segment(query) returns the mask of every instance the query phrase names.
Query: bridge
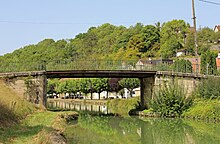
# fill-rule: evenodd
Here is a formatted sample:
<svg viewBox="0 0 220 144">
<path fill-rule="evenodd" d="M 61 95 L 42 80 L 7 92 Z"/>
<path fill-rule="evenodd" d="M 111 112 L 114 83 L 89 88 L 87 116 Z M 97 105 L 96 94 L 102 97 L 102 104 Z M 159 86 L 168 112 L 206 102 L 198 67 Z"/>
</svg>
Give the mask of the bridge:
<svg viewBox="0 0 220 144">
<path fill-rule="evenodd" d="M 141 67 L 136 66 L 134 61 L 92 61 L 86 62 L 80 61 L 76 62 L 72 61 L 54 61 L 52 62 L 46 62 L 34 64 L 20 63 L 12 63 L 7 66 L 0 66 L 0 78 L 2 78 L 7 85 L 19 93 L 19 95 L 22 95 L 30 101 L 35 103 L 39 103 L 42 107 L 46 107 L 46 89 L 47 79 L 54 78 L 102 78 L 100 77 L 109 78 L 139 78 L 141 85 L 141 97 L 140 95 L 141 103 L 141 107 L 144 108 L 147 106 L 147 102 L 152 99 L 152 95 L 155 88 L 163 83 L 163 81 L 167 81 L 169 79 L 173 79 L 176 77 L 183 77 L 184 84 L 191 87 L 188 89 L 192 90 L 195 87 L 198 80 L 207 76 L 194 73 L 189 73 L 177 72 L 172 69 L 170 65 L 163 65 L 147 66 Z M 159 70 L 166 70 L 167 71 L 161 71 Z"/>
</svg>

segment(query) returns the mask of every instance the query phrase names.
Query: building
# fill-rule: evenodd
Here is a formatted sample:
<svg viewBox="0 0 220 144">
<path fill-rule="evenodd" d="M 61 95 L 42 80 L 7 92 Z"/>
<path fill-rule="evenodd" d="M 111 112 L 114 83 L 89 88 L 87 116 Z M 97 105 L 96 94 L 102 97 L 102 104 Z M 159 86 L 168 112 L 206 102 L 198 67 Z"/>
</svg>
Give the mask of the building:
<svg viewBox="0 0 220 144">
<path fill-rule="evenodd" d="M 216 57 L 216 62 L 217 70 L 220 70 L 220 53 L 219 51 L 217 58 Z"/>
<path fill-rule="evenodd" d="M 186 55 L 187 51 L 184 49 L 180 49 L 182 50 L 177 50 L 176 54 L 176 58 L 177 57 L 181 56 Z"/>
<path fill-rule="evenodd" d="M 155 68 L 157 67 L 155 66 L 160 66 L 162 64 L 166 65 L 170 65 L 173 64 L 173 60 L 169 59 L 163 59 L 153 60 L 149 58 L 149 60 L 145 60 L 141 59 L 136 63 L 136 69 L 139 70 L 151 70 Z"/>
<path fill-rule="evenodd" d="M 220 31 L 220 25 L 216 25 L 214 28 L 214 32 L 216 32 Z"/>
<path fill-rule="evenodd" d="M 185 60 L 189 60 L 191 62 L 192 66 L 193 72 L 199 73 L 200 71 L 200 66 L 201 62 L 200 58 L 196 59 L 198 58 L 184 58 Z"/>
</svg>

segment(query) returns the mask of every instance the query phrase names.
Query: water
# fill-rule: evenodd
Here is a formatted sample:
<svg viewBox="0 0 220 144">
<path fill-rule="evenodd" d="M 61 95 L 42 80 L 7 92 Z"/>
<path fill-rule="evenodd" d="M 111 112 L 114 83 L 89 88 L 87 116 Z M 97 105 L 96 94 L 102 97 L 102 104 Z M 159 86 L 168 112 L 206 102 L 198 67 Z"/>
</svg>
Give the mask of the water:
<svg viewBox="0 0 220 144">
<path fill-rule="evenodd" d="M 179 119 L 156 119 L 150 118 L 128 117 L 118 117 L 103 115 L 93 115 L 86 113 L 80 113 L 77 123 L 76 122 L 70 123 L 64 132 L 64 134 L 70 144 L 220 144 L 220 125 L 215 123 L 208 123 L 200 121 L 185 120 Z"/>
<path fill-rule="evenodd" d="M 107 114 L 111 113 L 111 112 L 106 105 L 102 104 L 103 105 L 98 104 L 96 105 L 87 103 L 75 102 L 70 102 L 56 101 L 52 101 L 47 103 L 47 108 L 50 110 L 54 110 L 58 109 L 58 110 L 60 109 L 65 110 L 82 111 L 98 112 L 103 114 Z"/>
</svg>

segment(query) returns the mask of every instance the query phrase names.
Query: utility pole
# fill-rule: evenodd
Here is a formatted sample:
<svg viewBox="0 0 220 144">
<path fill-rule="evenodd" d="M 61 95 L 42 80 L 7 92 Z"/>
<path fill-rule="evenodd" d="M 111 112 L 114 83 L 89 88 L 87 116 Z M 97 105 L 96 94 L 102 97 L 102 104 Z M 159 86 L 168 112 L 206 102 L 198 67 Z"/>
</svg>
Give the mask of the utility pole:
<svg viewBox="0 0 220 144">
<path fill-rule="evenodd" d="M 198 64 L 198 51 L 197 36 L 197 32 L 196 23 L 195 8 L 194 0 L 192 0 L 192 12 L 193 18 L 192 16 L 194 27 L 194 38 L 195 48 L 196 62 L 196 73 L 198 73 L 198 67 L 199 69 Z"/>
</svg>

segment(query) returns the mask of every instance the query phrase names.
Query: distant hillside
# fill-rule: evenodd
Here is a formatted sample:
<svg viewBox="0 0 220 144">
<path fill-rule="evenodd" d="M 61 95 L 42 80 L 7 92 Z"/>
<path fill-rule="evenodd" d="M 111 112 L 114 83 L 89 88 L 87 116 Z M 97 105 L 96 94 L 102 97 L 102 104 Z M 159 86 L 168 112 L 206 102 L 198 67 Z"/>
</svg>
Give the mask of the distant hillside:
<svg viewBox="0 0 220 144">
<path fill-rule="evenodd" d="M 171 57 L 175 56 L 176 51 L 180 49 L 184 49 L 188 51 L 187 55 L 194 55 L 195 51 L 194 42 L 193 32 L 188 24 L 187 24 L 182 20 L 173 20 L 168 22 L 161 24 L 159 22 L 154 25 L 145 25 L 138 23 L 134 26 L 127 28 L 123 26 L 115 26 L 107 23 L 102 25 L 98 27 L 93 27 L 89 28 L 87 32 L 78 34 L 75 38 L 71 39 L 61 40 L 55 41 L 52 39 L 46 39 L 42 41 L 37 44 L 29 45 L 19 49 L 13 52 L 0 57 L 0 63 L 2 67 L 3 67 L 9 63 L 13 63 L 26 61 L 30 65 L 34 62 L 40 62 L 45 61 L 48 63 L 52 61 L 67 60 L 72 60 L 70 61 L 79 60 L 104 59 L 117 60 L 122 60 L 129 59 L 136 60 L 140 58 L 157 57 L 171 58 Z M 220 34 L 218 33 L 215 34 L 213 30 L 208 28 L 204 28 L 199 31 L 198 34 L 199 53 L 206 51 L 208 46 L 220 38 Z"/>
</svg>

